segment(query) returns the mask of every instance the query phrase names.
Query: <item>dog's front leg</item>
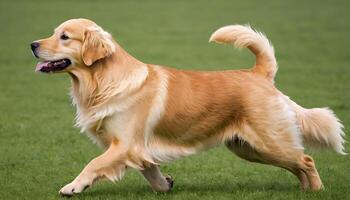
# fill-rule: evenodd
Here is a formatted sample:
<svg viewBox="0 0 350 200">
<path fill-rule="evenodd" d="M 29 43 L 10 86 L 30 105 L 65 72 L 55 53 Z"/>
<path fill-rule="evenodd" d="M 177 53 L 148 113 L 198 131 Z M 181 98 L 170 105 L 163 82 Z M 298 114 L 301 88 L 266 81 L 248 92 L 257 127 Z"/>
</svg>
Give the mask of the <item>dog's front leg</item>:
<svg viewBox="0 0 350 200">
<path fill-rule="evenodd" d="M 126 166 L 124 163 L 125 154 L 121 144 L 116 140 L 110 144 L 108 149 L 101 155 L 92 160 L 83 170 L 73 181 L 62 188 L 58 193 L 64 196 L 69 196 L 80 193 L 85 189 L 91 186 L 97 179 L 102 178 L 107 178 L 113 181 L 119 180 L 124 173 Z"/>
<path fill-rule="evenodd" d="M 141 172 L 145 178 L 149 183 L 154 191 L 157 192 L 168 192 L 172 189 L 173 185 L 173 181 L 171 176 L 166 176 L 164 177 L 160 171 L 159 167 L 158 166 L 153 164 L 149 164 L 149 166 L 145 167 Z"/>
</svg>

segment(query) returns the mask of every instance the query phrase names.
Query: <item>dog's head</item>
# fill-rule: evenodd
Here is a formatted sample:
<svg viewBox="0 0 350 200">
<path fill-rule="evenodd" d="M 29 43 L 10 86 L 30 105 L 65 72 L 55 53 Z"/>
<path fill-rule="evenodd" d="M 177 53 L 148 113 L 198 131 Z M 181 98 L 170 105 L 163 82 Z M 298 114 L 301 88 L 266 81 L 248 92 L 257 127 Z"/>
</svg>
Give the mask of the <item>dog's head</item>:
<svg viewBox="0 0 350 200">
<path fill-rule="evenodd" d="M 36 67 L 36 71 L 39 71 L 47 73 L 52 72 L 67 72 L 75 68 L 91 66 L 96 61 L 112 55 L 115 50 L 115 44 L 110 34 L 105 31 L 95 23 L 86 19 L 72 19 L 63 23 L 56 28 L 52 36 L 48 38 L 35 41 L 30 45 L 34 56 L 40 59 L 40 60 Z"/>
</svg>

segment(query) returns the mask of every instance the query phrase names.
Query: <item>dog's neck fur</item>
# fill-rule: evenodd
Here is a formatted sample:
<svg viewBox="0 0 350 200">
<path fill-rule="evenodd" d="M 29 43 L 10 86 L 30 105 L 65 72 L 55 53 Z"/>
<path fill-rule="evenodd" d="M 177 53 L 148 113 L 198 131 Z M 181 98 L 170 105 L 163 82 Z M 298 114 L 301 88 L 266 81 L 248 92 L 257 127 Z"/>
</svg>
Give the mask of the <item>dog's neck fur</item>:
<svg viewBox="0 0 350 200">
<path fill-rule="evenodd" d="M 124 96 L 137 89 L 144 83 L 148 75 L 148 69 L 147 65 L 133 57 L 124 50 L 118 45 L 115 52 L 110 56 L 97 61 L 91 66 L 87 66 L 77 67 L 70 72 L 72 79 L 72 89 L 71 93 L 73 104 L 77 106 L 77 124 L 81 124 L 80 120 L 84 120 L 79 118 L 84 115 L 85 116 L 94 115 L 94 111 L 102 106 L 107 104 L 112 98 L 116 98 Z"/>
</svg>

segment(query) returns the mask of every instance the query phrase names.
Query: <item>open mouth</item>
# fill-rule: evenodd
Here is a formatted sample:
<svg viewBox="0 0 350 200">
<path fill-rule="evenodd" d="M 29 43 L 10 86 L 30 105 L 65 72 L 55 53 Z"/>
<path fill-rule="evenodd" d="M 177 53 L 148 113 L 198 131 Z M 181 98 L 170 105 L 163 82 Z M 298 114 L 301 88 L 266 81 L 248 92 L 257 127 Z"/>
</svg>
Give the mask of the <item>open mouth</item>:
<svg viewBox="0 0 350 200">
<path fill-rule="evenodd" d="M 43 61 L 38 63 L 35 70 L 36 72 L 40 71 L 41 72 L 47 73 L 52 72 L 56 72 L 61 71 L 67 68 L 71 63 L 72 62 L 68 59 L 59 59 L 61 60 L 49 61 Z"/>
</svg>

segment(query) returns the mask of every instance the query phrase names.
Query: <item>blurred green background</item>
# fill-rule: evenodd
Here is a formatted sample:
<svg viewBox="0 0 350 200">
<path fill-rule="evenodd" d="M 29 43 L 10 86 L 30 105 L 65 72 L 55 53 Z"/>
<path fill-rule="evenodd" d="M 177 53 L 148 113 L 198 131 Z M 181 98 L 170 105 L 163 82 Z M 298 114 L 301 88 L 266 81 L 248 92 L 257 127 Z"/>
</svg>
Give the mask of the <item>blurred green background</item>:
<svg viewBox="0 0 350 200">
<path fill-rule="evenodd" d="M 59 199 L 58 190 L 73 179 L 90 160 L 102 152 L 74 127 L 74 111 L 68 95 L 70 83 L 68 75 L 46 75 L 34 73 L 36 59 L 32 57 L 29 47 L 30 41 L 49 36 L 55 27 L 67 19 L 82 17 L 92 19 L 112 34 L 119 43 L 134 56 L 147 63 L 161 64 L 183 69 L 214 70 L 235 69 L 252 66 L 255 58 L 246 50 L 238 51 L 229 46 L 208 44 L 209 35 L 220 26 L 231 24 L 249 24 L 256 28 L 265 32 L 274 45 L 279 66 L 276 82 L 278 88 L 304 107 L 321 107 L 328 106 L 334 110 L 346 127 L 350 127 L 350 65 L 350 2 L 346 0 L 272 1 L 224 1 L 184 0 L 168 1 L 162 0 L 140 1 L 125 0 L 95 1 L 90 0 L 72 1 L 29 1 L 1 0 L 0 5 L 0 184 L 0 199 Z M 138 172 L 129 170 L 123 180 L 116 184 L 104 182 L 74 198 L 81 199 L 338 199 L 350 199 L 350 161 L 348 157 L 325 151 L 311 152 L 315 159 L 326 189 L 316 193 L 300 191 L 297 179 L 286 171 L 274 167 L 248 163 L 237 158 L 223 147 L 219 147 L 204 153 L 179 160 L 162 166 L 162 172 L 171 174 L 175 180 L 175 187 L 170 194 L 154 194 Z"/>
</svg>

